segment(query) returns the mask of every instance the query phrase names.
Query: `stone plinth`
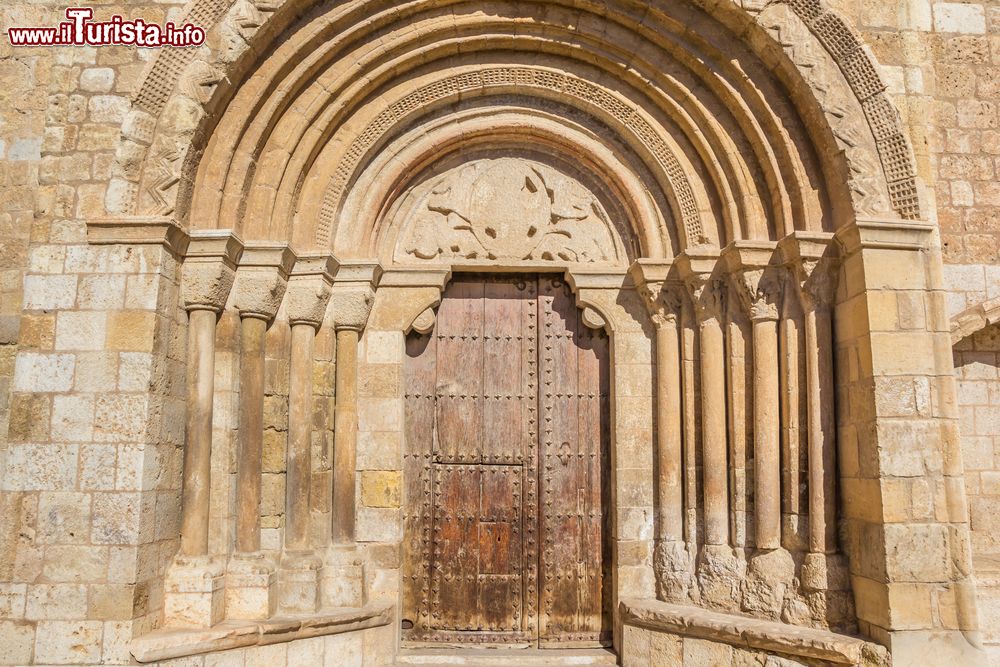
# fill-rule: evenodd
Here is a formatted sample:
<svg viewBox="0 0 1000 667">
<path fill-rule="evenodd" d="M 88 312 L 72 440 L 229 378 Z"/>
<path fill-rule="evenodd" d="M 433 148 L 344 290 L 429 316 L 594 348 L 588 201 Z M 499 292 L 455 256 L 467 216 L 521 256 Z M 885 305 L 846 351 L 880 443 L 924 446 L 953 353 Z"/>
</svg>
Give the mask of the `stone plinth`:
<svg viewBox="0 0 1000 667">
<path fill-rule="evenodd" d="M 277 612 L 276 569 L 272 561 L 261 554 L 238 554 L 230 560 L 226 575 L 226 618 L 236 620 L 261 620 L 269 618 Z"/>
<path fill-rule="evenodd" d="M 164 621 L 167 626 L 185 628 L 209 628 L 220 622 L 224 618 L 225 606 L 224 569 L 219 562 L 206 558 L 188 558 L 178 557 L 168 571 L 164 583 Z"/>
</svg>

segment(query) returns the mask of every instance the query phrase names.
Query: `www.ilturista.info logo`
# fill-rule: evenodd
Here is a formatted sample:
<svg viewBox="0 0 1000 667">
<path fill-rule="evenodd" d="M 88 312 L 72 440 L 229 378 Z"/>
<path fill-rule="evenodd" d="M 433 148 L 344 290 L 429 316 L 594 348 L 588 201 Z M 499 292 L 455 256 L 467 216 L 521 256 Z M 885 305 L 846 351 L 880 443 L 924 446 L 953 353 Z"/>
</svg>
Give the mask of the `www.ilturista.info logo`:
<svg viewBox="0 0 1000 667">
<path fill-rule="evenodd" d="M 93 8 L 69 8 L 64 12 L 68 20 L 50 27 L 11 27 L 6 30 L 12 46 L 97 46 L 120 45 L 143 47 L 184 47 L 199 46 L 205 42 L 205 30 L 201 27 L 190 24 L 178 26 L 171 21 L 162 26 L 139 19 L 128 20 L 118 15 L 113 15 L 109 21 L 92 22 Z"/>
</svg>

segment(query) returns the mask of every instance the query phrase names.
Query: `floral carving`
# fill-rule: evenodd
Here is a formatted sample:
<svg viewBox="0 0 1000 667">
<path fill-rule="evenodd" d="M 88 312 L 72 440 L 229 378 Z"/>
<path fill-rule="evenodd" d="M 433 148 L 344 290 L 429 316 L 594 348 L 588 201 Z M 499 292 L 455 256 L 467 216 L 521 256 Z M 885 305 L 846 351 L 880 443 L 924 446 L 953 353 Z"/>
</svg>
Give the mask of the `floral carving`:
<svg viewBox="0 0 1000 667">
<path fill-rule="evenodd" d="M 540 163 L 518 158 L 483 159 L 454 170 L 432 184 L 429 192 L 422 196 L 403 226 L 403 242 L 397 251 L 397 258 L 424 260 L 516 261 L 525 260 L 582 263 L 612 263 L 622 258 L 621 244 L 603 208 L 595 196 L 574 179 Z"/>
</svg>

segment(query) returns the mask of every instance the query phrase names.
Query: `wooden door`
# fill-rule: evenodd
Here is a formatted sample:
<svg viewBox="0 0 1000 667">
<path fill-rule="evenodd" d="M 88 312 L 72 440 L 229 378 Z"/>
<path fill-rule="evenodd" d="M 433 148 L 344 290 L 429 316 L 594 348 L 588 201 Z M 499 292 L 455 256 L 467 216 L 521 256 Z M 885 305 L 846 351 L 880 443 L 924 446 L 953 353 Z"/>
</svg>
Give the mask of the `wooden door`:
<svg viewBox="0 0 1000 667">
<path fill-rule="evenodd" d="M 610 599 L 604 589 L 609 558 L 606 543 L 608 421 L 608 345 L 606 336 L 583 326 L 568 288 L 558 278 L 514 275 L 461 277 L 452 282 L 444 296 L 434 333 L 408 337 L 405 376 L 406 401 L 403 596 L 404 640 L 418 642 L 559 646 L 590 646 L 610 643 Z"/>
</svg>

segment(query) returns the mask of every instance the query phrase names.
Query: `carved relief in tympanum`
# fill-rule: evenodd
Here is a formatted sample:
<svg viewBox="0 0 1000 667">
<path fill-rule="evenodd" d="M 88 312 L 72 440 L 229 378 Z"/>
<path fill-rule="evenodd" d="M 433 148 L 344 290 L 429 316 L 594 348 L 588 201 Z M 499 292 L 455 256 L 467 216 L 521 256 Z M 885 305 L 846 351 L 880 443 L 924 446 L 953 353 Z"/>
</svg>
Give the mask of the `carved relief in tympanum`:
<svg viewBox="0 0 1000 667">
<path fill-rule="evenodd" d="M 595 195 L 574 178 L 539 162 L 522 158 L 504 157 L 495 159 L 483 159 L 460 166 L 429 182 L 430 187 L 418 195 L 405 216 L 395 258 L 399 262 L 459 261 L 482 262 L 530 261 L 568 263 L 616 263 L 624 256 L 619 238 L 605 210 Z"/>
</svg>

